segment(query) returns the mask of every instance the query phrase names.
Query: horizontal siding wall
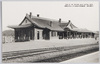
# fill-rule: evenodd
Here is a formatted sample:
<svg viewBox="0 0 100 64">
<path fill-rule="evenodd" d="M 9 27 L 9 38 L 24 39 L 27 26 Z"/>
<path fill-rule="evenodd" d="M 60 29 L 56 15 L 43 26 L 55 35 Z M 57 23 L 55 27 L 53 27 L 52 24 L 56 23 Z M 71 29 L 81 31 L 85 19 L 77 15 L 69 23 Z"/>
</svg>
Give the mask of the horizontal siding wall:
<svg viewBox="0 0 100 64">
<path fill-rule="evenodd" d="M 56 31 L 50 31 L 50 39 L 59 39 L 59 36 L 58 36 Z"/>
</svg>

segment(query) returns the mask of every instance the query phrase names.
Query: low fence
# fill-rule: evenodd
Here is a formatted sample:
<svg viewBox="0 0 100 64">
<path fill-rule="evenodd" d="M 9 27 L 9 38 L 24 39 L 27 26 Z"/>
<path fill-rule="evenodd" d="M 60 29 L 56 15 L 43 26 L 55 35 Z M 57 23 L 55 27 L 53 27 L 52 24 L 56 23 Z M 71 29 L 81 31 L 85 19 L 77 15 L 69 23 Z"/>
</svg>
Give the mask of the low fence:
<svg viewBox="0 0 100 64">
<path fill-rule="evenodd" d="M 4 36 L 2 37 L 2 41 L 3 45 L 5 43 L 11 43 L 15 42 L 14 37 L 15 36 Z"/>
</svg>

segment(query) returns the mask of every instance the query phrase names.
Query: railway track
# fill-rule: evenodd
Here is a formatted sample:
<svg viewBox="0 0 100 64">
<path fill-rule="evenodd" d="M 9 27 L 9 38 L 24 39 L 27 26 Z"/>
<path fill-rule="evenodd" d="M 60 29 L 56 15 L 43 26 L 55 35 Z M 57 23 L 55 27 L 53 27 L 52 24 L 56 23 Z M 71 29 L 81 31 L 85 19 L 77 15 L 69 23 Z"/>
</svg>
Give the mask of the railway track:
<svg viewBox="0 0 100 64">
<path fill-rule="evenodd" d="M 5 63 L 7 61 L 16 59 L 26 57 L 36 56 L 46 54 L 50 53 L 48 54 L 52 53 L 61 52 L 70 50 L 82 48 L 91 46 L 94 47 L 96 46 L 97 47 L 99 46 L 96 44 L 91 44 L 89 45 L 81 45 L 69 47 L 59 47 L 49 48 L 35 49 L 30 50 L 16 51 L 8 52 L 4 52 L 2 56 L 2 59 Z M 42 60 L 43 60 L 43 59 L 42 58 Z"/>
</svg>

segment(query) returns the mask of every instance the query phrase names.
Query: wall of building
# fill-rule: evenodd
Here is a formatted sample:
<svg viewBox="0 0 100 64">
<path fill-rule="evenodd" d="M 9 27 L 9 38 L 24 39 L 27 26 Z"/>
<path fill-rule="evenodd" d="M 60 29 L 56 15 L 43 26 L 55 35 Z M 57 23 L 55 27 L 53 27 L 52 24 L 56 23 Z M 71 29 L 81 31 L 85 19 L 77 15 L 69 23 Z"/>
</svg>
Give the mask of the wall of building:
<svg viewBox="0 0 100 64">
<path fill-rule="evenodd" d="M 43 38 L 42 34 L 43 30 L 41 29 L 34 28 L 35 33 L 34 40 L 38 40 L 42 40 Z M 38 38 L 38 31 L 39 33 L 39 39 Z"/>
<path fill-rule="evenodd" d="M 57 31 L 50 31 L 50 39 L 59 39 L 59 36 L 57 35 Z"/>
<path fill-rule="evenodd" d="M 32 24 L 29 20 L 25 19 L 21 25 Z"/>
</svg>

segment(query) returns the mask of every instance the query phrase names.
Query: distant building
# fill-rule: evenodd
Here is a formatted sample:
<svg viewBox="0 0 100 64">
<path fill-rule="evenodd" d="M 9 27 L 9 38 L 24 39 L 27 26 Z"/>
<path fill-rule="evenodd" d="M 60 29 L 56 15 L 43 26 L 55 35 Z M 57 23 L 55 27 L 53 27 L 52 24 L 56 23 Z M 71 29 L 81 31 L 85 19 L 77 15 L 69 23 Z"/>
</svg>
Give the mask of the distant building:
<svg viewBox="0 0 100 64">
<path fill-rule="evenodd" d="M 14 31 L 12 30 L 4 30 L 6 31 L 2 31 L 2 43 L 11 43 L 15 42 L 14 35 Z"/>
<path fill-rule="evenodd" d="M 11 43 L 15 42 L 14 37 L 15 36 L 2 36 L 2 41 L 3 45 L 5 43 Z"/>
<path fill-rule="evenodd" d="M 32 16 L 32 13 L 28 14 L 30 15 L 26 14 L 26 15 L 22 22 L 17 26 L 7 26 L 14 29 L 15 31 L 15 41 L 18 42 L 22 41 L 37 40 L 41 40 L 39 39 L 43 40 L 42 39 L 46 40 L 53 39 L 62 39 L 77 38 L 92 38 L 94 37 L 94 33 L 93 32 L 86 29 L 80 29 L 76 27 L 76 26 L 72 24 L 70 20 L 68 21 L 70 22 L 62 23 L 62 20 L 61 19 L 57 20 L 54 20 L 40 17 L 39 14 L 36 16 Z"/>
</svg>

